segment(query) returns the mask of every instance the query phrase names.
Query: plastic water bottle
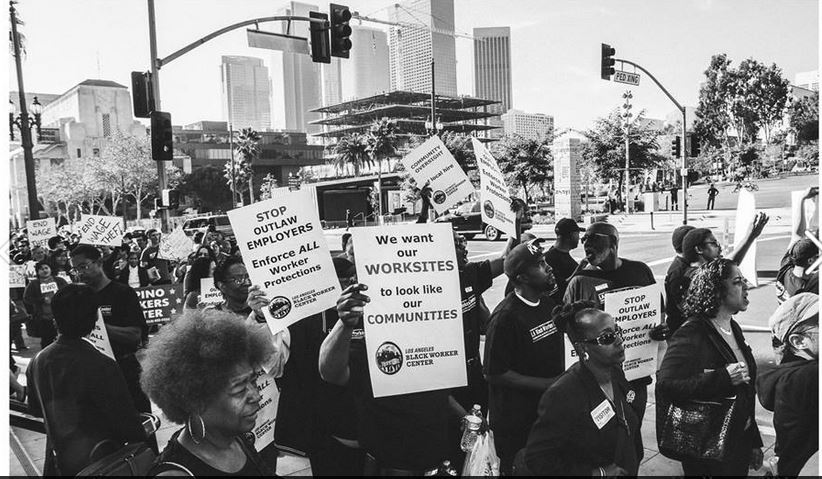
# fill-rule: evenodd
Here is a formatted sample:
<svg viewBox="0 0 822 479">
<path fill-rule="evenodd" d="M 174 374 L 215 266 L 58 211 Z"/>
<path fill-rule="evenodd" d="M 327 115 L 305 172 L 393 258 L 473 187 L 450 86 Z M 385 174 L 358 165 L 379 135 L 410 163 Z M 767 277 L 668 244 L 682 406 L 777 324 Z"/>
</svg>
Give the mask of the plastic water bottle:
<svg viewBox="0 0 822 479">
<path fill-rule="evenodd" d="M 778 456 L 771 456 L 770 458 L 766 459 L 763 463 L 764 477 L 777 477 L 778 475 L 777 469 L 778 469 Z"/>
<path fill-rule="evenodd" d="M 464 419 L 465 428 L 461 440 L 461 447 L 462 451 L 467 452 L 471 451 L 479 436 L 479 432 L 482 424 L 482 418 L 476 416 L 472 414 L 468 414 Z"/>
</svg>

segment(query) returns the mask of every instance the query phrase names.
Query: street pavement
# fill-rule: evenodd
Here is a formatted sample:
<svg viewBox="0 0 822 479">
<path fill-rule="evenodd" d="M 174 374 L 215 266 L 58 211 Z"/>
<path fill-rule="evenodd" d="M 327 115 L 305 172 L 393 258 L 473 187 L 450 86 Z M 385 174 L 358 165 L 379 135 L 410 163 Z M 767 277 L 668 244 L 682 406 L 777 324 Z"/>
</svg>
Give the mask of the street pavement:
<svg viewBox="0 0 822 479">
<path fill-rule="evenodd" d="M 735 319 L 741 324 L 759 364 L 766 367 L 772 361 L 770 338 L 767 332 L 767 319 L 777 306 L 773 283 L 776 271 L 790 239 L 790 191 L 803 189 L 818 184 L 818 177 L 814 175 L 757 181 L 760 189 L 756 194 L 758 208 L 770 215 L 770 220 L 757 244 L 757 268 L 760 284 L 749 292 L 750 304 L 747 311 L 739 314 Z M 666 212 L 654 213 L 652 227 L 650 214 L 612 215 L 607 220 L 616 225 L 620 232 L 620 256 L 644 262 L 650 266 L 658 282 L 662 282 L 673 255 L 670 239 L 671 232 L 682 223 L 682 211 Z M 703 210 L 707 197 L 707 184 L 689 189 L 690 206 L 688 223 L 697 227 L 710 227 L 722 245 L 727 248 L 733 241 L 737 194 L 732 192 L 733 186 L 718 184 L 719 194 L 714 211 Z M 668 476 L 683 475 L 680 464 L 659 454 L 656 447 L 654 397 L 652 384 L 649 388 L 649 402 L 642 428 L 645 453 L 639 475 Z M 22 464 L 28 461 L 41 472 L 45 447 L 44 435 L 17 428 L 11 428 L 10 475 L 30 475 L 31 466 Z M 500 256 L 506 241 L 492 242 L 479 238 L 468 242 L 469 259 L 476 262 Z M 280 458 L 277 470 L 278 475 L 311 475 L 307 459 L 284 453 Z M 772 414 L 757 405 L 757 420 L 765 445 L 765 458 L 771 457 L 775 437 L 772 422 Z M 482 295 L 491 310 L 501 301 L 507 279 L 504 275 L 495 279 L 492 288 Z M 16 363 L 24 368 L 39 349 L 37 339 L 28 339 L 29 351 L 14 355 Z M 163 418 L 163 426 L 158 433 L 159 445 L 163 446 L 178 427 Z M 535 225 L 531 232 L 540 238 L 555 239 L 553 224 L 547 225 Z M 345 229 L 326 231 L 327 242 L 332 250 L 340 249 L 340 238 Z M 581 247 L 571 252 L 578 261 L 584 256 Z M 762 476 L 766 471 L 750 471 L 751 476 Z M 813 471 L 818 471 L 818 461 L 810 465 Z M 22 448 L 21 459 L 14 452 Z"/>
</svg>

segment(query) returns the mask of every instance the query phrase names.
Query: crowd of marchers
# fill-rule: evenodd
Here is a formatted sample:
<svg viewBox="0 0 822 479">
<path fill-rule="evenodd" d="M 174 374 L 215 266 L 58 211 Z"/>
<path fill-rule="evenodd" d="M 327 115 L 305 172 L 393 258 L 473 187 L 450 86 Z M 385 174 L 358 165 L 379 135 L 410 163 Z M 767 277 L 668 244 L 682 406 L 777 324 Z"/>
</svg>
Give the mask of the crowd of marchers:
<svg viewBox="0 0 822 479">
<path fill-rule="evenodd" d="M 469 262 L 466 240 L 455 232 L 453 237 L 459 273 L 467 386 L 375 398 L 370 379 L 363 311 L 373 300 L 368 285 L 357 282 L 355 248 L 350 234 L 342 235 L 342 253 L 332 259 L 342 290 L 336 306 L 272 334 L 262 313 L 270 299 L 259 285 L 253 285 L 236 245 L 212 231 L 199 235 L 189 259 L 175 263 L 157 257 L 160 232 L 124 237 L 121 248 L 101 248 L 79 243 L 79 238 L 58 236 L 32 249 L 21 231 L 12 235 L 12 259 L 27 268 L 28 286 L 11 292 L 11 351 L 26 349 L 21 330 L 41 339 L 43 348 L 26 367 L 26 388 L 17 383 L 13 359 L 10 378 L 14 395 L 45 420 L 47 435 L 44 475 L 76 475 L 92 462 L 92 450 L 103 441 L 116 445 L 145 441 L 158 455 L 148 475 L 274 475 L 281 450 L 309 457 L 313 475 L 448 475 L 461 470 L 466 454 L 459 448 L 464 418 L 477 406 L 492 433 L 502 475 L 637 476 L 645 447 L 641 431 L 646 411 L 655 415 L 659 451 L 681 462 L 685 475 L 743 475 L 763 465 L 763 443 L 754 413 L 757 400 L 774 414 L 778 475 L 797 475 L 818 447 L 818 272 L 813 271 L 819 252 L 802 218 L 779 267 L 777 294 L 780 305 L 769 317 L 776 367 L 759 368 L 735 316 L 748 309 L 748 284 L 739 266 L 769 221 L 762 212 L 755 217 L 742 244 L 726 257 L 711 229 L 681 226 L 671 236 L 675 255 L 664 281 L 663 321 L 649 332 L 651 341 L 665 346 L 656 375 L 627 380 L 621 366 L 626 359 L 622 329 L 604 309 L 605 295 L 656 284 L 647 264 L 620 256 L 620 231 L 610 223 L 594 223 L 584 229 L 567 217 L 556 222 L 553 245 L 526 232 L 509 240 L 497 258 Z M 134 288 L 174 282 L 184 283 L 185 313 L 153 332 L 148 329 Z M 260 374 L 276 382 L 279 393 L 273 444 L 257 452 L 253 431 L 260 412 Z M 143 423 L 153 404 L 178 428 L 163 448 Z M 86 339 L 97 322 L 101 314 L 115 357 L 106 357 Z M 499 304 L 487 305 L 483 295 L 502 274 L 507 278 L 506 294 Z M 210 277 L 223 296 L 222 303 L 204 304 L 199 280 Z M 692 422 L 671 420 L 678 414 L 712 420 L 695 429 Z M 579 360 L 566 368 L 566 338 Z M 655 408 L 648 408 L 648 387 L 655 387 Z M 584 259 L 577 263 L 570 251 L 583 247 Z M 812 187 L 802 201 L 813 199 L 819 193 Z"/>
</svg>

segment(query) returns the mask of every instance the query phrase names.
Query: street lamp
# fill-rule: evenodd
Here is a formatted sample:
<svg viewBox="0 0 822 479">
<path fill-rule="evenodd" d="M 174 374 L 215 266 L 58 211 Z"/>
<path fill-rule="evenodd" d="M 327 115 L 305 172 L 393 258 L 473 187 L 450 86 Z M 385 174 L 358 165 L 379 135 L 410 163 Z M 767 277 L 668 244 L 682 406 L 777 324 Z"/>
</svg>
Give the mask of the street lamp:
<svg viewBox="0 0 822 479">
<path fill-rule="evenodd" d="M 18 110 L 16 104 L 11 100 L 9 100 L 10 105 L 9 120 L 9 125 L 10 141 L 15 141 L 14 126 L 17 126 L 21 131 L 24 127 L 30 129 L 35 128 L 39 139 L 41 132 L 41 116 L 43 108 L 36 95 L 32 103 L 29 108 L 34 118 L 26 116 L 25 120 L 22 115 L 18 115 Z"/>
<path fill-rule="evenodd" d="M 630 214 L 630 191 L 629 168 L 629 150 L 630 140 L 629 136 L 632 114 L 630 111 L 632 107 L 630 102 L 632 98 L 632 94 L 630 90 L 623 93 L 623 98 L 625 102 L 623 105 L 623 127 L 625 134 L 625 176 L 624 180 L 625 188 L 625 212 Z"/>
<path fill-rule="evenodd" d="M 425 123 L 425 127 L 429 134 L 434 135 L 443 129 L 443 125 L 441 121 L 432 122 L 429 117 Z"/>
</svg>

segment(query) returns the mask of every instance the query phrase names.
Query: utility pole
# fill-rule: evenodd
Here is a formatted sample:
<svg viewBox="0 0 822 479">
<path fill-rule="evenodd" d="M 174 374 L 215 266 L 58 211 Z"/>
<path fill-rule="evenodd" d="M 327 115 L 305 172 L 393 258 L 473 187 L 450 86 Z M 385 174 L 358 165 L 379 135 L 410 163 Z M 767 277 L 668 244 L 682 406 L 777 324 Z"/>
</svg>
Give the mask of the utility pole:
<svg viewBox="0 0 822 479">
<path fill-rule="evenodd" d="M 686 119 L 686 107 L 680 107 L 682 115 L 682 143 L 681 147 L 682 153 L 682 167 L 681 174 L 682 178 L 683 202 L 683 225 L 687 225 L 688 199 L 687 187 L 688 179 L 688 167 L 687 158 L 686 135 L 687 128 Z"/>
<path fill-rule="evenodd" d="M 157 50 L 155 15 L 154 0 L 147 0 L 148 10 L 150 50 L 151 78 L 154 101 L 154 106 L 156 111 L 162 111 L 161 103 L 159 70 Z M 165 165 L 163 161 L 156 161 L 157 169 L 159 194 L 166 188 L 166 176 Z M 168 207 L 159 210 L 163 232 L 168 232 L 168 224 L 169 222 Z M 138 203 L 137 208 L 141 207 Z"/>
<path fill-rule="evenodd" d="M 436 105 L 435 82 L 435 61 L 432 56 L 431 63 L 431 116 L 432 128 L 431 126 L 432 136 L 434 136 L 437 134 L 436 115 Z"/>
<path fill-rule="evenodd" d="M 230 157 L 231 178 L 232 204 L 233 208 L 237 206 L 236 189 L 236 181 L 235 162 L 233 144 L 233 123 L 230 118 L 229 122 L 229 135 Z M 229 119 L 231 115 L 230 105 L 229 106 Z"/>
<path fill-rule="evenodd" d="M 632 115 L 630 111 L 632 107 L 630 101 L 632 98 L 632 94 L 630 90 L 627 90 L 623 95 L 625 102 L 623 105 L 623 114 L 624 122 L 623 124 L 625 136 L 625 170 L 624 174 L 625 198 L 625 209 L 626 213 L 630 213 L 630 178 L 629 173 L 630 169 L 629 165 L 630 157 L 629 149 L 630 143 L 630 127 Z"/>
<path fill-rule="evenodd" d="M 26 184 L 28 201 L 29 219 L 34 220 L 39 219 L 40 204 L 37 197 L 35 175 L 35 167 L 33 155 L 33 143 L 31 129 L 31 125 L 29 120 L 24 87 L 19 38 L 17 28 L 17 23 L 16 10 L 14 6 L 14 2 L 10 2 L 10 17 L 12 32 L 12 40 L 14 52 L 19 94 L 20 110 L 20 127 L 21 141 L 24 154 L 24 166 L 26 178 Z M 9 128 L 13 128 L 12 124 Z"/>
</svg>

